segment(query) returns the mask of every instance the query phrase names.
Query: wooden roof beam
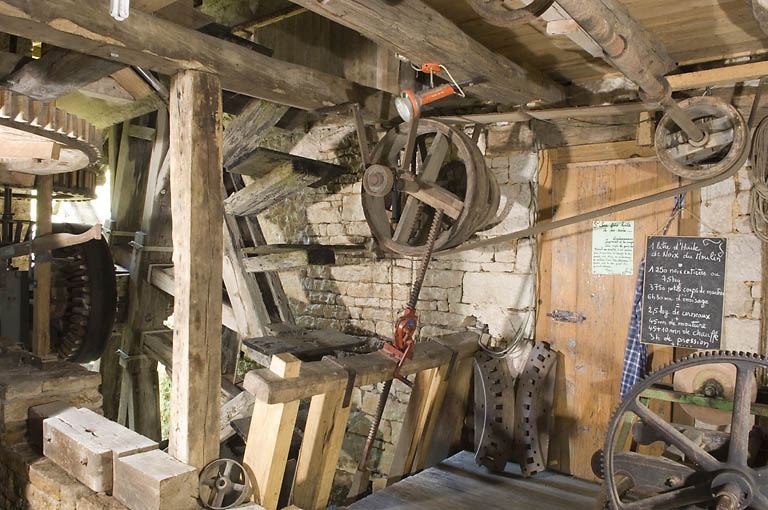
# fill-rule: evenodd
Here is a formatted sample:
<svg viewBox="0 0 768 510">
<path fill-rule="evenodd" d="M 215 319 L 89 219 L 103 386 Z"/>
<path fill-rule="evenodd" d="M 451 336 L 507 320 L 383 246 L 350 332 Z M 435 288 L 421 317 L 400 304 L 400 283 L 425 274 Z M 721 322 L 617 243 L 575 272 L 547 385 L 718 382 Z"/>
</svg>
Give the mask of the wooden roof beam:
<svg viewBox="0 0 768 510">
<path fill-rule="evenodd" d="M 0 31 L 36 40 L 130 65 L 138 65 L 170 76 L 185 68 L 218 74 L 224 89 L 277 103 L 304 109 L 314 109 L 357 101 L 371 117 L 386 118 L 390 116 L 391 98 L 389 94 L 320 71 L 270 58 L 242 47 L 195 31 L 134 9 L 126 20 L 119 22 L 111 18 L 105 5 L 99 2 L 28 0 L 0 0 Z"/>
<path fill-rule="evenodd" d="M 526 70 L 506 58 L 491 51 L 462 31 L 452 22 L 420 0 L 330 0 L 322 2 L 315 0 L 291 0 L 295 3 L 346 26 L 410 59 L 413 63 L 438 62 L 446 66 L 458 81 L 480 78 L 484 78 L 487 82 L 471 87 L 470 94 L 501 104 L 524 104 L 537 99 L 550 104 L 563 101 L 565 97 L 562 87 L 539 73 Z"/>
</svg>

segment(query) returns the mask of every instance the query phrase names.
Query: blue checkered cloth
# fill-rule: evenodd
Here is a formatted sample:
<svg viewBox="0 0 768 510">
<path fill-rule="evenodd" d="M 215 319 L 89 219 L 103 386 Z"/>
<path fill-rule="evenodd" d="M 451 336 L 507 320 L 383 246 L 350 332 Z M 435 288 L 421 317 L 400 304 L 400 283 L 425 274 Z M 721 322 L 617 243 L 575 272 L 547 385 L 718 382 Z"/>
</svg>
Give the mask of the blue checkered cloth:
<svg viewBox="0 0 768 510">
<path fill-rule="evenodd" d="M 626 342 L 626 347 L 624 357 L 624 361 L 620 386 L 620 400 L 624 398 L 634 384 L 646 374 L 647 352 L 647 345 L 640 342 L 640 335 L 642 307 L 642 300 L 644 277 L 645 258 L 643 257 L 639 267 L 636 288 Z"/>
<path fill-rule="evenodd" d="M 622 401 L 632 386 L 646 374 L 647 358 L 647 345 L 640 341 L 642 311 L 642 301 L 644 277 L 645 260 L 643 256 L 639 267 L 635 295 L 628 329 L 620 389 L 620 397 Z M 673 219 L 684 207 L 684 195 L 676 195 L 673 208 L 662 230 L 662 235 L 665 235 Z"/>
</svg>

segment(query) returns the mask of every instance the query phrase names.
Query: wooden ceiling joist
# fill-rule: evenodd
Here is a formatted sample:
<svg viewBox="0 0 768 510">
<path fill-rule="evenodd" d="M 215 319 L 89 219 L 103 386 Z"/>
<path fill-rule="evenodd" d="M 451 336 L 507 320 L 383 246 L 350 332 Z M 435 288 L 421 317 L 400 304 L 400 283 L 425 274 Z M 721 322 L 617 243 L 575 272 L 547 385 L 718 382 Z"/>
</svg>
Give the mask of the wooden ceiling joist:
<svg viewBox="0 0 768 510">
<path fill-rule="evenodd" d="M 152 13 L 162 9 L 167 6 L 171 4 L 175 3 L 176 0 L 132 0 L 130 7 L 140 10 L 147 13 Z"/>
<path fill-rule="evenodd" d="M 371 117 L 388 117 L 391 102 L 388 94 L 320 71 L 270 58 L 242 47 L 195 31 L 134 9 L 126 20 L 118 22 L 109 15 L 107 6 L 101 3 L 64 0 L 53 2 L 42 0 L 0 0 L 0 31 L 44 42 L 107 59 L 148 68 L 163 74 L 172 75 L 181 70 L 190 69 L 213 73 L 219 75 L 223 89 L 302 109 L 314 109 L 352 102 L 360 103 Z"/>
<path fill-rule="evenodd" d="M 459 29 L 455 24 L 420 0 L 403 0 L 396 2 L 385 0 L 331 0 L 324 2 L 313 0 L 292 0 L 297 4 L 344 25 L 408 58 L 417 65 L 428 62 L 438 62 L 445 65 L 458 81 L 481 78 L 488 81 L 471 87 L 471 94 L 495 102 L 505 104 L 523 104 L 540 99 L 546 103 L 557 103 L 565 99 L 562 88 L 541 74 L 526 70 L 506 58 L 491 51 Z"/>
</svg>

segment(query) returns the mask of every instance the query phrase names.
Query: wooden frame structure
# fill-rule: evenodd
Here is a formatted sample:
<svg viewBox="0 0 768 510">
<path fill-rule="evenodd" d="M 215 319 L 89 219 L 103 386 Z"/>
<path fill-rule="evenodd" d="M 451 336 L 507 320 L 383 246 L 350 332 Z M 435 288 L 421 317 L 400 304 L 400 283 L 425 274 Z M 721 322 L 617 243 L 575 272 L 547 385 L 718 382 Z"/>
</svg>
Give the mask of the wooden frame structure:
<svg viewBox="0 0 768 510">
<path fill-rule="evenodd" d="M 256 485 L 254 500 L 268 510 L 277 510 L 291 440 L 300 401 L 310 399 L 310 406 L 296 469 L 292 503 L 305 510 L 326 508 L 351 408 L 348 398 L 352 388 L 376 384 L 392 378 L 397 361 L 378 352 L 346 358 L 328 359 L 303 364 L 290 354 L 274 355 L 269 368 L 250 371 L 244 381 L 245 389 L 256 397 L 253 415 L 260 418 L 251 421 L 248 437 L 258 439 L 247 442 L 244 463 L 252 469 Z M 468 391 L 455 391 L 457 387 L 466 389 L 472 372 L 471 358 L 477 348 L 477 335 L 473 333 L 456 333 L 415 345 L 413 358 L 406 361 L 401 371 L 403 375 L 417 374 L 390 470 L 389 481 L 396 481 L 427 466 L 430 460 L 430 449 L 441 446 L 433 443 L 433 438 L 439 437 L 455 444 L 461 431 L 463 419 L 442 420 L 437 417 L 442 412 L 456 417 L 456 408 L 465 410 Z M 446 401 L 446 395 L 463 395 L 458 399 L 452 397 Z"/>
</svg>

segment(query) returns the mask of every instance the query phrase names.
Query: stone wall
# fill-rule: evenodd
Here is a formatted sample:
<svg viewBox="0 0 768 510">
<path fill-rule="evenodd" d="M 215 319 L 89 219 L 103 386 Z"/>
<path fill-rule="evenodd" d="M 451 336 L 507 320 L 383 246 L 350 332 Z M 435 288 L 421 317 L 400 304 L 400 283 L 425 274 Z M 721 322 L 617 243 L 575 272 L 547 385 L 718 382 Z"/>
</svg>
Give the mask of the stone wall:
<svg viewBox="0 0 768 510">
<path fill-rule="evenodd" d="M 98 495 L 69 476 L 49 459 L 45 458 L 28 444 L 28 409 L 33 406 L 61 401 L 73 406 L 89 408 L 101 413 L 102 398 L 98 388 L 101 381 L 100 373 L 89 371 L 77 364 L 65 362 L 56 362 L 45 370 L 41 370 L 21 361 L 22 354 L 16 343 L 0 341 L 0 509 L 25 509 L 68 510 L 98 508 L 121 508 L 100 503 L 103 495 Z M 41 443 L 43 437 L 38 437 L 36 442 Z"/>
<path fill-rule="evenodd" d="M 724 309 L 723 349 L 763 352 L 761 344 L 762 268 L 762 242 L 752 233 L 749 217 L 750 187 L 749 169 L 746 165 L 732 178 L 702 189 L 700 211 L 700 235 L 723 237 L 727 239 L 726 274 Z"/>
<path fill-rule="evenodd" d="M 498 341 L 506 338 L 526 321 L 534 301 L 535 245 L 526 239 L 504 245 L 473 250 L 438 258 L 432 262 L 421 293 L 418 307 L 422 337 L 449 332 L 466 325 L 466 317 L 473 316 L 488 326 L 491 334 Z M 420 261 L 399 256 L 341 255 L 334 266 L 318 266 L 291 272 L 281 272 L 281 278 L 300 326 L 311 328 L 332 328 L 358 334 L 392 338 L 393 323 L 404 307 Z M 359 161 L 356 135 L 351 124 L 333 124 L 315 128 L 306 133 L 282 133 L 269 139 L 268 146 L 295 154 L 346 165 L 351 171 L 331 186 L 307 190 L 272 208 L 259 218 L 269 242 L 347 245 L 370 245 L 371 235 L 363 213 L 360 197 L 362 166 Z M 500 223 L 490 230 L 479 233 L 479 237 L 490 237 L 526 228 L 532 223 L 538 161 L 530 132 L 522 123 L 511 127 L 493 128 L 481 138 L 481 146 L 486 147 L 486 161 L 501 187 Z M 529 319 L 527 331 L 533 332 L 533 323 Z"/>
<path fill-rule="evenodd" d="M 0 446 L 0 508 L 7 510 L 127 510 L 127 508 L 106 494 L 94 492 L 70 476 L 61 468 L 25 443 L 12 446 Z"/>
<path fill-rule="evenodd" d="M 532 337 L 534 329 L 533 310 L 535 299 L 535 246 L 528 239 L 439 257 L 430 264 L 417 307 L 420 323 L 418 338 L 447 333 L 480 323 L 487 325 L 493 344 L 503 344 L 512 339 L 519 328 L 524 325 L 527 339 Z M 363 336 L 392 339 L 394 321 L 405 307 L 419 261 L 392 255 L 376 255 L 372 252 L 365 255 L 340 254 L 334 266 L 317 266 L 280 274 L 298 324 L 307 328 L 329 328 Z M 364 216 L 360 197 L 362 169 L 355 131 L 351 124 L 342 122 L 323 125 L 306 132 L 277 132 L 265 144 L 274 149 L 344 165 L 350 172 L 330 186 L 305 191 L 263 213 L 259 218 L 269 243 L 306 243 L 371 246 L 371 235 Z M 534 217 L 538 161 L 531 132 L 524 123 L 492 128 L 480 136 L 479 144 L 501 190 L 499 223 L 479 237 L 494 236 L 523 229 L 531 225 Z M 348 433 L 343 448 L 337 483 L 348 486 L 357 463 L 381 392 L 380 386 L 355 389 Z M 375 471 L 387 473 L 410 393 L 406 386 L 396 382 L 384 413 L 371 463 Z"/>
<path fill-rule="evenodd" d="M 21 354 L 17 346 L 0 346 L 0 445 L 15 445 L 26 441 L 27 427 L 27 414 L 30 407 L 60 400 L 72 406 L 84 407 L 100 412 L 103 400 L 99 390 L 101 379 L 99 372 L 91 372 L 79 365 L 73 363 L 61 362 L 45 370 L 40 370 L 18 360 Z"/>
</svg>

